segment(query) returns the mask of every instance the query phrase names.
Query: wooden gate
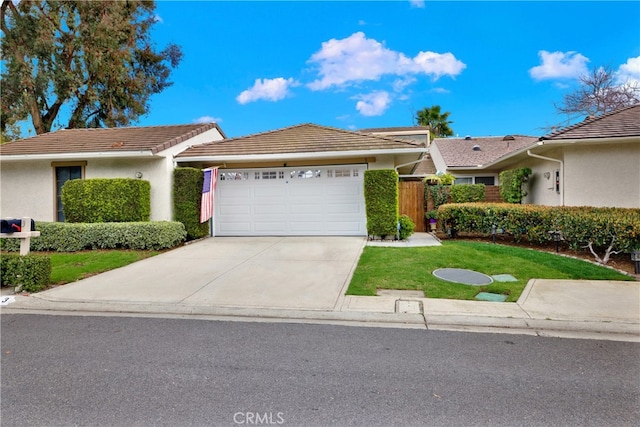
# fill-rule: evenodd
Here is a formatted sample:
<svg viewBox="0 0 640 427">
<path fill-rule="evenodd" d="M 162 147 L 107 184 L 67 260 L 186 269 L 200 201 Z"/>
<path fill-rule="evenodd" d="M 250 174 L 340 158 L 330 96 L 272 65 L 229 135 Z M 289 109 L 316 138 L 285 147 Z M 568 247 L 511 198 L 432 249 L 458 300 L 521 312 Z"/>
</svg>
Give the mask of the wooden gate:
<svg viewBox="0 0 640 427">
<path fill-rule="evenodd" d="M 421 181 L 399 181 L 399 211 L 400 215 L 406 215 L 410 217 L 415 224 L 415 232 L 426 232 L 426 224 L 424 202 L 424 183 Z"/>
</svg>

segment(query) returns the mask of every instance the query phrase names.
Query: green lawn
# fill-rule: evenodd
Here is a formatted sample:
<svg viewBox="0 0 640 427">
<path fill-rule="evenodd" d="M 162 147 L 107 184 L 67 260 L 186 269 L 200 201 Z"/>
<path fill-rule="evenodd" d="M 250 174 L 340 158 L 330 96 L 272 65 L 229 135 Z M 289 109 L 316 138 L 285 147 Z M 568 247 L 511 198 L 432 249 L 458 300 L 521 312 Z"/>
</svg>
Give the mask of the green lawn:
<svg viewBox="0 0 640 427">
<path fill-rule="evenodd" d="M 507 301 L 513 302 L 517 300 L 529 280 L 533 278 L 548 279 L 625 280 L 634 279 L 611 269 L 595 265 L 586 261 L 560 256 L 550 253 L 497 244 L 457 241 L 455 242 L 443 242 L 442 246 L 407 248 L 365 247 L 346 294 L 353 295 L 376 295 L 376 289 L 423 290 L 426 297 L 473 300 L 479 292 L 499 293 L 508 295 Z M 484 287 L 480 287 L 458 284 L 440 280 L 433 276 L 432 272 L 439 268 L 462 268 L 477 271 L 488 275 L 509 274 L 516 278 L 518 282 L 496 282 Z"/>
<path fill-rule="evenodd" d="M 52 265 L 51 284 L 56 284 L 58 285 L 71 282 L 96 274 L 127 265 L 140 260 L 161 253 L 156 251 L 111 250 L 96 250 L 71 253 L 49 253 Z"/>
</svg>

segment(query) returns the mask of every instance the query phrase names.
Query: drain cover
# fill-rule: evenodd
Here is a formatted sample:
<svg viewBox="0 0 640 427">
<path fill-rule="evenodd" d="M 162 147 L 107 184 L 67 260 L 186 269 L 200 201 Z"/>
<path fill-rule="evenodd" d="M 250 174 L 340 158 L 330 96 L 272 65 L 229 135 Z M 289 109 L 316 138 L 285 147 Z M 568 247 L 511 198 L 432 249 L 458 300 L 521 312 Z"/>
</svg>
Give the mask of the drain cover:
<svg viewBox="0 0 640 427">
<path fill-rule="evenodd" d="M 502 294 L 498 294 L 483 292 L 481 292 L 476 295 L 475 299 L 482 301 L 499 302 L 503 302 L 506 300 L 507 296 Z"/>
<path fill-rule="evenodd" d="M 463 284 L 477 286 L 484 286 L 493 283 L 493 279 L 489 276 L 475 271 L 455 268 L 444 268 L 435 270 L 432 274 L 436 277 L 446 281 Z"/>
<path fill-rule="evenodd" d="M 499 275 L 494 275 L 492 276 L 495 281 L 500 282 L 513 282 L 518 280 L 513 276 L 509 274 L 497 274 Z"/>
</svg>

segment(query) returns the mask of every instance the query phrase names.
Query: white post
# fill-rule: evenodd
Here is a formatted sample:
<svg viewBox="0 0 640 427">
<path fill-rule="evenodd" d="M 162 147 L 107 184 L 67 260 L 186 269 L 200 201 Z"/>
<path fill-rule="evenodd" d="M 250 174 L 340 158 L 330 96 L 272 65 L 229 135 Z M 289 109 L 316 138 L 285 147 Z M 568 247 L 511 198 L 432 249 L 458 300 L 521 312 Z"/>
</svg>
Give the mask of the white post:
<svg viewBox="0 0 640 427">
<path fill-rule="evenodd" d="M 31 218 L 27 217 L 23 217 L 21 221 L 21 232 L 26 233 L 25 237 L 20 238 L 20 255 L 23 256 L 30 254 L 30 249 L 31 225 Z"/>
</svg>

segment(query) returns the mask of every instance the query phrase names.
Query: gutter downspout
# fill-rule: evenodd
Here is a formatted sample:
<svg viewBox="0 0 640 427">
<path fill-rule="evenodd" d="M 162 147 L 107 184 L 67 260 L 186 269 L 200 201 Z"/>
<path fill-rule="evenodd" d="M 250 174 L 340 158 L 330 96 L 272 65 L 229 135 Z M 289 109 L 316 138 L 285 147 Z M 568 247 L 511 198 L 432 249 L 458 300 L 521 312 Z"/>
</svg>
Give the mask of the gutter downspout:
<svg viewBox="0 0 640 427">
<path fill-rule="evenodd" d="M 422 157 L 418 160 L 402 164 L 398 165 L 394 167 L 395 171 L 398 172 L 398 169 L 401 167 L 419 163 L 423 161 L 424 159 L 424 154 L 425 154 L 429 151 L 425 151 L 425 152 Z"/>
<path fill-rule="evenodd" d="M 547 157 L 531 153 L 531 150 L 527 150 L 527 155 L 531 157 L 540 159 L 548 161 L 556 162 L 560 164 L 560 177 L 561 183 L 560 188 L 561 206 L 564 206 L 564 162 L 558 159 Z"/>
</svg>

